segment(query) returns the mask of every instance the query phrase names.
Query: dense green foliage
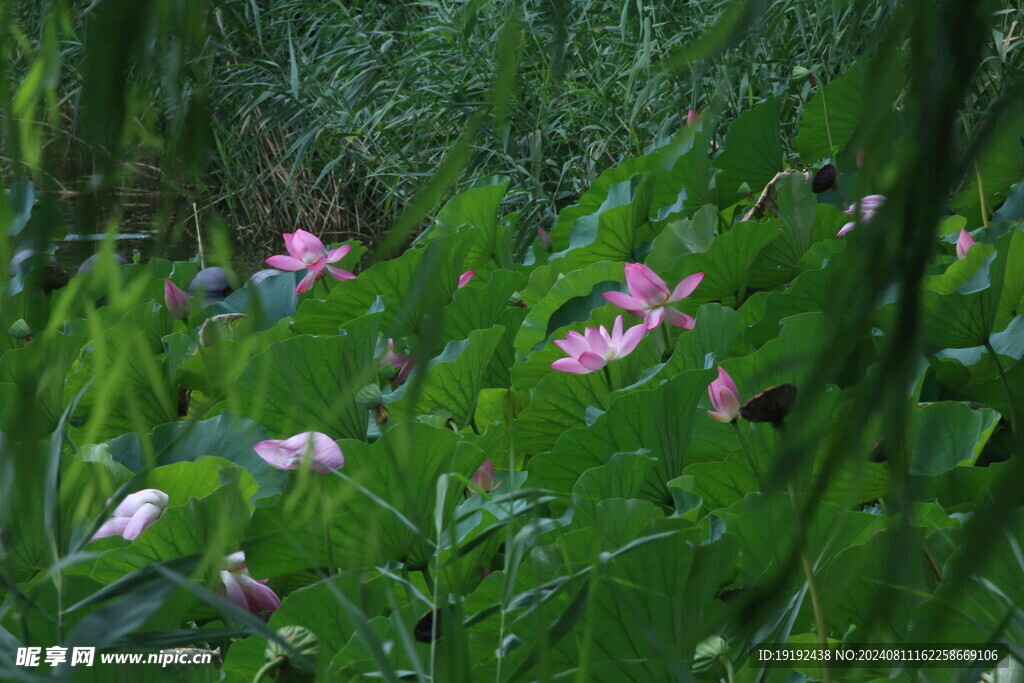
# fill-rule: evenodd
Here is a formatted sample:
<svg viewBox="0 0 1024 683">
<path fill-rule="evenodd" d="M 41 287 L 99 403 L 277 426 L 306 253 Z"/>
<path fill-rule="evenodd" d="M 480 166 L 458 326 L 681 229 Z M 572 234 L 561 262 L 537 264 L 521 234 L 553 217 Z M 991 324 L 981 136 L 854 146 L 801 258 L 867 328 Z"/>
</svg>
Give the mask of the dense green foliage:
<svg viewBox="0 0 1024 683">
<path fill-rule="evenodd" d="M 244 172 L 266 185 L 260 154 L 307 182 L 333 163 L 339 195 L 393 212 L 395 225 L 333 249 L 298 231 L 260 255 L 286 271 L 250 282 L 216 303 L 182 294 L 201 264 L 148 255 L 121 267 L 105 259 L 64 284 L 42 254 L 4 277 L 0 313 L 0 679 L 27 679 L 39 672 L 13 662 L 18 646 L 90 645 L 105 653 L 187 647 L 221 653 L 222 668 L 61 667 L 54 673 L 80 680 L 260 680 L 903 681 L 1015 680 L 1024 662 L 1024 500 L 1024 131 L 1013 12 L 970 0 L 920 4 L 839 3 L 803 16 L 804 3 L 683 3 L 716 21 L 674 30 L 667 5 L 582 3 L 560 18 L 550 4 L 419 3 L 407 13 L 389 3 L 339 3 L 327 9 L 251 3 L 153 5 L 105 0 L 81 15 L 60 1 L 38 12 L 0 8 L 0 22 L 40 28 L 39 62 L 27 58 L 31 41 L 3 42 L 4 124 L 12 175 L 0 200 L 0 272 L 16 249 L 45 249 L 66 230 L 53 170 L 74 165 L 55 152 L 66 132 L 56 94 L 82 79 L 72 110 L 97 182 L 76 215 L 98 212 L 142 147 L 162 157 L 167 179 L 201 192 Z M 761 668 L 748 655 L 758 643 L 1007 643 L 1007 668 L 821 667 Z M 45 59 L 48 41 L 73 30 L 84 21 L 81 74 L 65 74 Z M 312 469 L 266 455 L 302 432 L 326 434 Z M 90 540 L 148 489 L 148 523 Z M 196 114 L 221 107 L 268 122 L 265 136 Z M 614 357 L 594 331 L 622 316 L 632 341 Z M 387 39 L 421 41 L 383 74 L 372 69 Z M 104 53 L 88 36 L 146 26 L 121 52 Z M 298 184 L 267 193 L 294 208 L 319 196 Z M 231 263 L 229 233 L 211 227 L 211 259 Z M 590 134 L 626 154 L 615 166 L 592 154 Z M 541 163 L 518 143 L 541 129 Z M 258 606 L 230 592 L 241 581 L 265 599 Z M 628 291 L 649 323 L 613 304 Z M 296 625 L 316 635 L 315 652 L 292 640 Z M 618 25 L 621 42 L 612 48 L 594 36 Z M 724 399 L 721 370 L 734 380 L 735 406 Z M 416 171 L 437 169 L 410 199 Z M 375 131 L 359 148 L 349 126 Z M 396 85 L 406 79 L 422 83 L 415 98 Z M 247 574 L 225 557 L 244 550 Z M 691 101 L 702 105 L 699 118 L 680 117 Z M 410 115 L 421 129 L 393 129 Z"/>
<path fill-rule="evenodd" d="M 31 88 L 56 88 L 44 117 L 52 125 L 22 134 L 26 159 L 39 159 L 50 188 L 84 195 L 75 201 L 78 231 L 102 230 L 113 192 L 134 224 L 156 215 L 160 223 L 190 225 L 194 204 L 206 221 L 223 215 L 242 244 L 270 245 L 281 231 L 302 227 L 337 238 L 375 243 L 446 158 L 457 161 L 442 189 L 465 188 L 479 178 L 500 173 L 513 179 L 507 205 L 532 223 L 551 227 L 559 210 L 574 202 L 601 170 L 640 153 L 678 129 L 690 107 L 730 120 L 771 95 L 782 95 L 786 153 L 800 111 L 817 87 L 853 66 L 859 55 L 892 49 L 877 40 L 877 30 L 899 4 L 881 0 L 792 0 L 748 3 L 585 0 L 581 2 L 310 2 L 306 0 L 187 2 L 150 11 L 143 3 L 126 2 L 127 12 L 105 11 L 121 3 L 59 2 L 45 13 L 35 0 L 19 0 L 8 10 L 20 35 L 11 44 L 15 73 L 23 77 L 36 67 L 43 82 L 32 84 L 19 100 L 29 106 L 44 94 Z M 980 74 L 972 81 L 961 114 L 972 132 L 1024 63 L 1024 53 L 1016 48 L 1024 13 L 1017 7 L 995 15 Z M 90 62 L 85 46 L 95 39 L 94 55 L 124 32 L 125 64 Z M 94 131 L 80 109 L 105 111 L 103 129 Z M 125 163 L 111 169 L 100 145 Z M 457 140 L 469 146 L 463 160 L 452 146 Z M 159 39 L 169 31 L 180 38 L 172 45 Z M 187 165 L 168 164 L 182 152 Z M 124 129 L 119 129 L 114 113 L 124 113 Z M 6 160 L 19 159 L 13 141 Z M 108 99 L 123 103 L 110 112 Z"/>
</svg>

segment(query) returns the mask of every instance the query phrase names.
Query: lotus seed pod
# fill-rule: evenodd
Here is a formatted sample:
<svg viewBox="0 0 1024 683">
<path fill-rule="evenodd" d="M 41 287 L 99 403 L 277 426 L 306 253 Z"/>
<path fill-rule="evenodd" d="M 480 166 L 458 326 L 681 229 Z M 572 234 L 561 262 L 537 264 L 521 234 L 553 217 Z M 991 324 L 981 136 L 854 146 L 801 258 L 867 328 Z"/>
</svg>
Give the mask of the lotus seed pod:
<svg viewBox="0 0 1024 683">
<path fill-rule="evenodd" d="M 376 384 L 369 384 L 360 389 L 356 396 L 356 403 L 362 408 L 366 410 L 374 410 L 383 403 L 382 396 L 379 386 Z"/>
</svg>

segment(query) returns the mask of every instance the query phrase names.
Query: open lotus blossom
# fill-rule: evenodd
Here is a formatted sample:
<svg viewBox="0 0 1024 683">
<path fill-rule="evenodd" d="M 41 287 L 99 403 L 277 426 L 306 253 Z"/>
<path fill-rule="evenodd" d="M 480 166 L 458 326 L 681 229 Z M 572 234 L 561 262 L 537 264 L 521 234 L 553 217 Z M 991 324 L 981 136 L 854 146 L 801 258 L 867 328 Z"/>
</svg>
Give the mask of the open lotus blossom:
<svg viewBox="0 0 1024 683">
<path fill-rule="evenodd" d="M 963 259 L 969 250 L 975 243 L 974 239 L 965 229 L 961 229 L 956 244 L 956 253 L 958 259 Z"/>
<path fill-rule="evenodd" d="M 191 303 L 188 295 L 182 290 L 174 284 L 172 280 L 166 278 L 164 287 L 165 301 L 165 305 L 172 316 L 181 320 L 187 320 L 191 313 Z"/>
<path fill-rule="evenodd" d="M 119 535 L 126 539 L 131 541 L 137 538 L 162 515 L 169 502 L 169 498 L 167 494 L 157 489 L 145 489 L 126 496 L 115 509 L 112 517 L 103 524 L 93 536 L 92 540 Z"/>
<path fill-rule="evenodd" d="M 603 326 L 586 328 L 583 334 L 573 331 L 568 332 L 566 339 L 553 342 L 571 357 L 557 360 L 551 364 L 552 369 L 578 374 L 587 374 L 603 368 L 610 362 L 624 357 L 633 351 L 648 330 L 644 324 L 638 324 L 624 333 L 622 316 L 618 315 L 615 321 L 611 335 Z"/>
<path fill-rule="evenodd" d="M 282 470 L 298 470 L 306 459 L 311 459 L 310 469 L 315 472 L 325 473 L 340 469 L 344 464 L 344 457 L 337 443 L 327 435 L 319 432 L 305 432 L 283 440 L 268 440 L 255 444 L 254 449 L 259 456 L 274 468 Z"/>
<path fill-rule="evenodd" d="M 694 318 L 673 308 L 667 304 L 683 299 L 691 294 L 703 279 L 705 273 L 697 273 L 685 278 L 670 292 L 664 280 L 646 266 L 639 263 L 627 263 L 625 267 L 625 276 L 629 294 L 615 291 L 605 293 L 601 296 L 611 303 L 625 309 L 635 316 L 643 317 L 647 329 L 655 329 L 665 320 L 677 327 L 693 329 L 695 322 Z"/>
<path fill-rule="evenodd" d="M 388 351 L 382 358 L 380 362 L 381 366 L 390 364 L 396 371 L 395 381 L 399 383 L 403 382 L 408 378 L 413 366 L 413 360 L 409 354 L 395 352 L 395 344 L 393 338 L 389 338 L 387 343 Z"/>
<path fill-rule="evenodd" d="M 225 596 L 241 608 L 251 613 L 256 614 L 267 611 L 275 611 L 281 604 L 281 600 L 272 589 L 267 586 L 267 579 L 257 581 L 251 577 L 246 567 L 244 552 L 240 551 L 231 554 L 224 558 L 219 576 L 218 593 Z"/>
<path fill-rule="evenodd" d="M 855 216 L 859 216 L 859 223 L 862 224 L 867 224 L 886 201 L 886 197 L 882 195 L 868 195 L 859 200 L 857 203 L 853 204 L 844 213 Z M 853 230 L 858 224 L 856 220 L 845 223 L 838 232 L 836 236 L 842 236 Z"/>
<path fill-rule="evenodd" d="M 328 251 L 319 238 L 308 232 L 300 229 L 293 233 L 283 233 L 288 255 L 275 255 L 265 260 L 266 264 L 281 270 L 290 271 L 309 270 L 308 274 L 301 280 L 295 290 L 296 295 L 309 291 L 316 281 L 328 273 L 340 281 L 356 277 L 349 271 L 327 265 L 339 261 L 350 251 L 350 244 Z"/>
<path fill-rule="evenodd" d="M 490 492 L 495 491 L 500 488 L 503 482 L 500 482 L 495 485 L 495 471 L 493 465 L 489 459 L 481 465 L 471 479 L 472 483 L 485 492 Z M 470 490 L 471 495 L 476 493 L 476 491 Z"/>
<path fill-rule="evenodd" d="M 461 274 L 458 280 L 457 288 L 461 288 L 465 286 L 470 282 L 476 272 L 472 270 L 468 270 Z"/>
<path fill-rule="evenodd" d="M 718 377 L 707 387 L 714 411 L 708 411 L 708 415 L 714 420 L 725 423 L 733 422 L 739 416 L 741 407 L 737 388 L 731 377 L 725 369 L 719 366 L 718 371 Z"/>
</svg>

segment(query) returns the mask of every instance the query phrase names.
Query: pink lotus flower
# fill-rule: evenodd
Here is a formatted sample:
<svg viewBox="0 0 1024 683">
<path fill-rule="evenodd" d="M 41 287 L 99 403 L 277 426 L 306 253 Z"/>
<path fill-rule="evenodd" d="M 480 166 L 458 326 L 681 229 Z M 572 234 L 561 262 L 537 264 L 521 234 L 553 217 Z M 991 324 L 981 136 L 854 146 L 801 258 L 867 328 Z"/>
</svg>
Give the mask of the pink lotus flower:
<svg viewBox="0 0 1024 683">
<path fill-rule="evenodd" d="M 647 329 L 656 329 L 666 318 L 670 324 L 687 329 L 693 329 L 695 322 L 694 318 L 667 305 L 690 295 L 702 281 L 705 273 L 697 273 L 684 279 L 670 292 L 665 282 L 647 266 L 639 263 L 626 263 L 625 268 L 625 276 L 629 294 L 618 292 L 607 292 L 602 295 L 607 301 L 628 311 L 633 315 L 644 318 Z"/>
<path fill-rule="evenodd" d="M 481 465 L 471 479 L 472 483 L 485 492 L 490 492 L 495 491 L 500 488 L 503 482 L 499 483 L 495 486 L 495 470 L 489 458 Z M 471 489 L 469 494 L 473 495 L 477 492 Z"/>
<path fill-rule="evenodd" d="M 165 279 L 164 293 L 165 295 L 165 305 L 172 316 L 181 320 L 187 320 L 191 313 L 191 303 L 187 294 L 173 283 L 171 279 Z"/>
<path fill-rule="evenodd" d="M 864 197 L 857 203 L 853 204 L 844 213 L 857 217 L 859 214 L 859 224 L 867 224 L 886 201 L 886 197 L 882 195 L 869 195 Z M 838 231 L 837 236 L 842 236 L 853 230 L 858 224 L 857 220 L 848 222 Z"/>
<path fill-rule="evenodd" d="M 337 443 L 327 435 L 317 432 L 306 432 L 293 436 L 286 440 L 268 440 L 255 444 L 254 449 L 259 456 L 274 468 L 282 470 L 295 470 L 300 468 L 305 461 L 311 458 L 310 469 L 315 472 L 325 473 L 340 469 L 344 464 L 344 457 Z"/>
<path fill-rule="evenodd" d="M 622 315 L 616 317 L 611 335 L 603 326 L 586 328 L 584 334 L 573 331 L 569 332 L 565 340 L 554 340 L 555 344 L 570 356 L 556 361 L 551 364 L 552 369 L 578 374 L 587 374 L 603 368 L 611 361 L 624 357 L 634 350 L 647 331 L 646 325 L 638 324 L 624 333 Z"/>
<path fill-rule="evenodd" d="M 267 586 L 267 579 L 257 581 L 251 577 L 246 567 L 244 552 L 240 551 L 225 557 L 219 575 L 218 593 L 225 596 L 241 608 L 255 615 L 265 611 L 274 611 L 281 606 L 281 600 L 272 589 Z"/>
<path fill-rule="evenodd" d="M 354 274 L 343 269 L 332 267 L 326 264 L 338 262 L 350 251 L 350 244 L 328 251 L 319 238 L 306 231 L 300 229 L 293 233 L 284 233 L 285 246 L 290 255 L 275 255 L 265 260 L 266 264 L 278 269 L 288 271 L 296 271 L 308 269 L 309 273 L 301 280 L 295 290 L 296 295 L 309 291 L 317 280 L 325 276 L 325 271 L 340 281 L 355 278 Z"/>
<path fill-rule="evenodd" d="M 119 535 L 130 541 L 135 540 L 162 515 L 169 502 L 168 494 L 156 489 L 145 489 L 126 496 L 115 509 L 111 518 L 105 522 L 91 538 L 92 540 Z"/>
<path fill-rule="evenodd" d="M 697 111 L 691 108 L 687 111 L 686 124 L 688 126 L 692 126 L 696 125 L 699 121 L 699 115 Z"/>
<path fill-rule="evenodd" d="M 963 259 L 969 250 L 976 242 L 972 236 L 964 229 L 961 229 L 956 244 L 956 253 L 958 259 Z"/>
<path fill-rule="evenodd" d="M 726 370 L 719 365 L 718 372 L 718 378 L 707 387 L 714 411 L 707 411 L 709 416 L 714 420 L 725 423 L 733 422 L 740 414 L 740 404 L 738 391 L 734 382 Z"/>
<path fill-rule="evenodd" d="M 542 248 L 549 251 L 552 249 L 552 239 L 549 232 L 540 226 L 537 226 L 537 239 Z"/>
<path fill-rule="evenodd" d="M 393 338 L 389 338 L 387 343 L 388 351 L 381 359 L 380 364 L 385 365 L 389 364 L 398 372 L 394 380 L 399 383 L 404 382 L 408 377 L 413 367 L 413 360 L 409 354 L 395 352 L 395 344 Z"/>
<path fill-rule="evenodd" d="M 458 281 L 457 288 L 461 288 L 467 285 L 474 276 L 475 271 L 471 270 L 468 270 L 461 275 Z"/>
</svg>

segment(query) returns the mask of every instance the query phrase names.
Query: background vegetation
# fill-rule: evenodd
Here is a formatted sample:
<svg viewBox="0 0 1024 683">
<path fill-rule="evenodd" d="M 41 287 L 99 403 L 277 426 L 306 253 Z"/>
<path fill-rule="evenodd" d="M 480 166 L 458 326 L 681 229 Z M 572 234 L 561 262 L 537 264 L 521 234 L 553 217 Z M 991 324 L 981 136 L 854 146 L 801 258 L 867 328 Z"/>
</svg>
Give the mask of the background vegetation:
<svg viewBox="0 0 1024 683">
<path fill-rule="evenodd" d="M 334 239 L 356 237 L 372 245 L 434 175 L 468 127 L 473 131 L 465 158 L 445 184 L 445 196 L 483 177 L 499 173 L 512 178 L 508 209 L 526 209 L 524 221 L 550 228 L 559 210 L 576 200 L 598 173 L 678 130 L 689 108 L 713 112 L 725 122 L 774 94 L 784 94 L 783 125 L 788 134 L 817 83 L 827 83 L 867 52 L 896 48 L 879 44 L 877 30 L 901 4 L 892 0 L 838 0 L 729 3 L 718 0 L 667 2 L 663 0 L 338 2 L 224 0 L 175 2 L 159 8 L 145 3 L 87 2 L 16 0 L 5 8 L 9 91 L 19 95 L 9 113 L 5 174 L 9 179 L 31 170 L 45 189 L 57 191 L 76 207 L 75 232 L 101 231 L 115 199 L 129 227 L 195 228 L 189 218 L 195 208 L 208 224 L 222 218 L 243 243 L 268 246 L 280 232 L 301 227 Z M 973 130 L 1024 63 L 1020 43 L 1024 11 L 1009 4 L 995 15 L 981 64 L 962 110 L 964 132 Z M 124 35 L 123 52 L 106 53 L 111 36 Z"/>
</svg>

